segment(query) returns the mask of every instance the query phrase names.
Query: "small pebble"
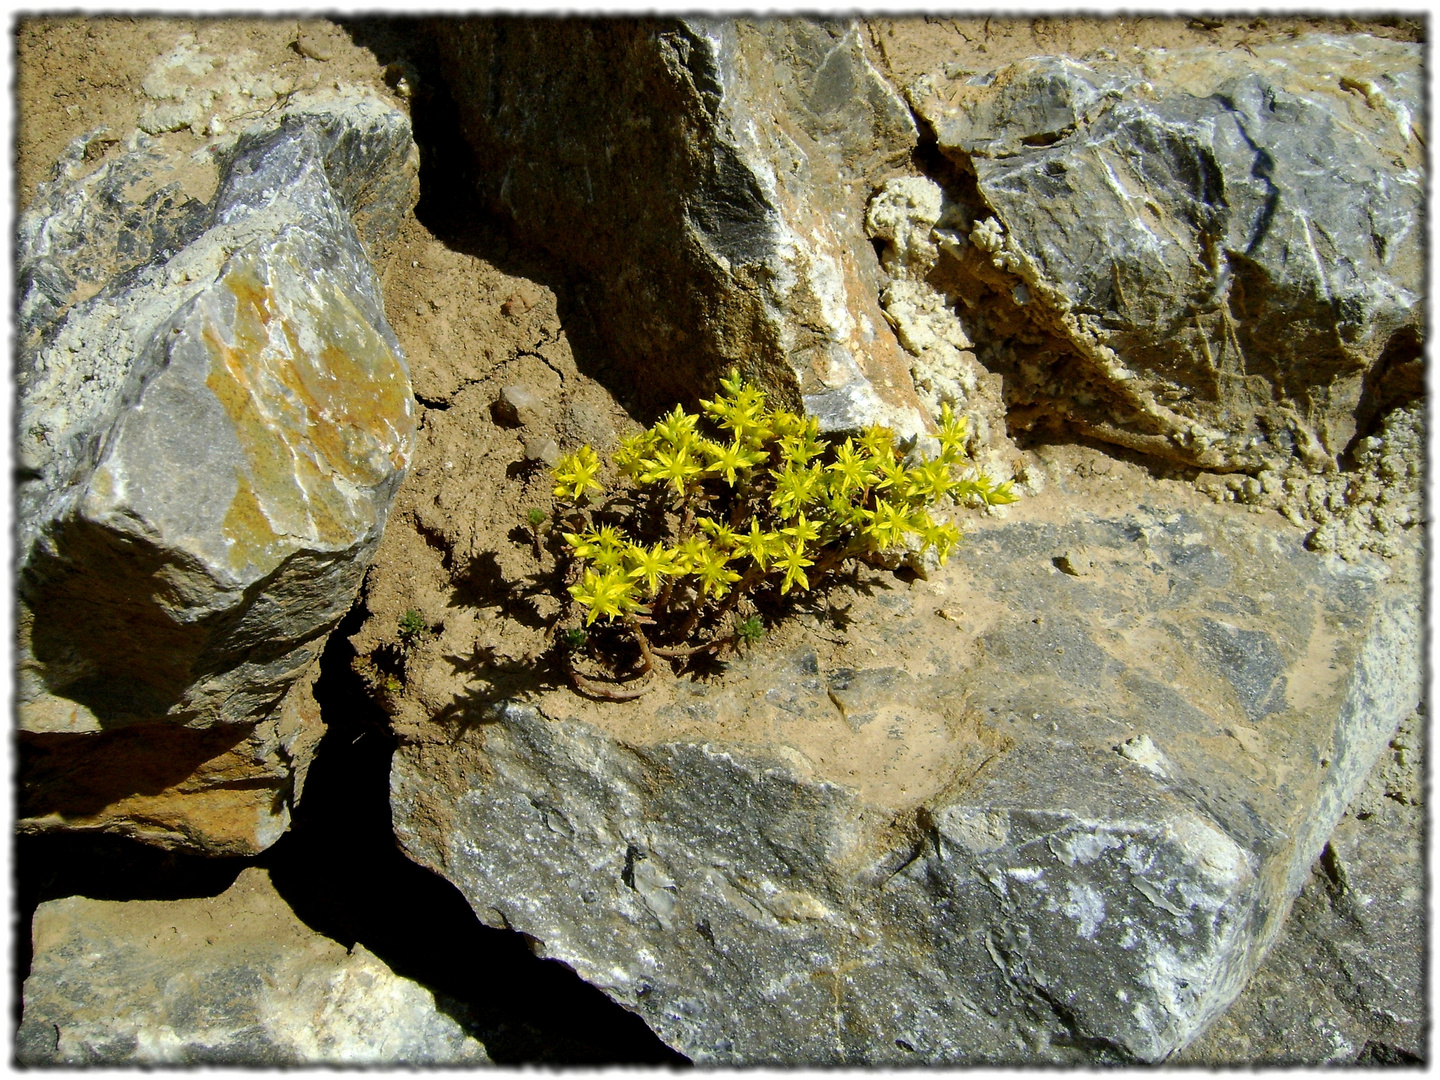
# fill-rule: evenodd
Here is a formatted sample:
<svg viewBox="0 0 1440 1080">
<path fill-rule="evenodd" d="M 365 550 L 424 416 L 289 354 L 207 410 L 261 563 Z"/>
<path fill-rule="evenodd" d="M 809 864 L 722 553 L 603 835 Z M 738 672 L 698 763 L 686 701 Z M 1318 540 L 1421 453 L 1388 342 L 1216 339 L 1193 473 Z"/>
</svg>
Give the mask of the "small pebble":
<svg viewBox="0 0 1440 1080">
<path fill-rule="evenodd" d="M 526 313 L 536 306 L 542 297 L 539 291 L 534 285 L 526 283 L 509 296 L 501 305 L 501 312 L 508 317 L 517 317 Z"/>
<path fill-rule="evenodd" d="M 305 33 L 301 33 L 296 42 L 296 48 L 302 55 L 321 62 L 328 61 L 334 58 L 335 52 L 333 45 L 316 35 Z"/>
<path fill-rule="evenodd" d="M 538 417 L 542 402 L 539 397 L 526 387 L 517 385 L 511 385 L 502 388 L 499 395 L 491 406 L 492 415 L 497 423 L 507 426 L 524 426 L 534 423 Z"/>
<path fill-rule="evenodd" d="M 557 464 L 560 458 L 559 447 L 553 438 L 536 437 L 525 441 L 524 446 L 524 455 L 527 461 L 540 462 L 552 468 Z"/>
</svg>

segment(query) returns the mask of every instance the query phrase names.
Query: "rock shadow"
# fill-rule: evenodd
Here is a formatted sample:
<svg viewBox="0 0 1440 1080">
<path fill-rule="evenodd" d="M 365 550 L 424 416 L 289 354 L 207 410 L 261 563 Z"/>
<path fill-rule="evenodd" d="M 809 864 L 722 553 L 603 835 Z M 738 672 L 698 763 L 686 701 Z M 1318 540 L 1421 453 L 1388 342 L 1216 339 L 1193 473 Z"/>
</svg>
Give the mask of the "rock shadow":
<svg viewBox="0 0 1440 1080">
<path fill-rule="evenodd" d="M 580 373 L 601 383 L 622 408 L 640 423 L 647 425 L 674 403 L 640 385 L 631 371 L 612 362 L 585 301 L 585 283 L 569 272 L 563 261 L 514 236 L 506 217 L 483 203 L 481 176 L 489 164 L 479 161 L 462 132 L 459 109 L 442 74 L 433 36 L 437 19 L 433 18 L 343 18 L 335 20 L 357 45 L 369 49 L 392 74 L 414 82 L 410 103 L 413 136 L 420 153 L 420 199 L 415 209 L 416 218 L 438 240 L 452 250 L 484 261 L 506 274 L 531 280 L 549 288 L 555 295 L 559 320 Z"/>
<path fill-rule="evenodd" d="M 349 666 L 355 652 L 348 639 L 363 622 L 364 608 L 357 605 L 329 641 L 315 690 L 328 728 L 310 771 L 291 832 L 256 861 L 268 868 L 275 888 L 307 926 L 350 947 L 358 941 L 398 973 L 434 991 L 438 1004 L 480 1040 L 497 1063 L 568 1065 L 634 1064 L 677 1065 L 689 1063 L 660 1041 L 638 1016 L 620 1007 L 561 963 L 536 957 L 522 935 L 481 924 L 456 886 L 405 857 L 394 839 L 388 798 L 390 761 L 395 745 L 386 717 Z"/>
</svg>

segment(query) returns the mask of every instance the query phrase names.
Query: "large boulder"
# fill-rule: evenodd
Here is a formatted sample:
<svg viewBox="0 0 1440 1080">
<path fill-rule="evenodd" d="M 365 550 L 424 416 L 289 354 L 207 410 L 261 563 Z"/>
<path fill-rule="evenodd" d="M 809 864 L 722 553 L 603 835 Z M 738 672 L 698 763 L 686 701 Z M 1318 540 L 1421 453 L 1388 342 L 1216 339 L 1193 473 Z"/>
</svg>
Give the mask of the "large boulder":
<svg viewBox="0 0 1440 1080">
<path fill-rule="evenodd" d="M 1125 510 L 1054 465 L 1059 479 L 1015 521 L 988 521 L 929 581 L 870 577 L 791 624 L 712 680 L 669 682 L 635 704 L 592 702 L 540 681 L 497 702 L 461 693 L 429 731 L 413 729 L 392 762 L 392 809 L 397 836 L 411 857 L 454 881 L 484 922 L 520 931 L 644 1018 L 667 1042 L 699 1063 L 848 1064 L 1161 1061 L 1189 1042 L 1235 998 L 1273 940 L 1335 824 L 1420 692 L 1420 624 L 1415 560 L 1335 559 L 1304 550 L 1298 534 L 1169 486 L 1149 505 Z"/>
<path fill-rule="evenodd" d="M 1294 462 L 1312 471 L 1333 469 L 1382 412 L 1420 396 L 1425 284 L 1425 172 L 1422 46 L 1360 36 L 1313 36 L 1244 48 L 1102 52 L 1083 61 L 1040 55 L 985 72 L 949 67 L 917 81 L 906 94 L 958 172 L 945 181 L 949 257 L 922 269 L 975 339 L 1008 343 L 1007 380 L 1011 427 L 1052 424 L 1205 470 L 1283 473 Z M 930 225 L 946 213 L 937 203 Z"/>
<path fill-rule="evenodd" d="M 911 436 L 926 426 L 902 355 L 876 301 L 875 257 L 862 231 L 865 200 L 879 179 L 903 169 L 917 136 L 904 102 L 868 62 L 857 23 L 802 20 L 611 20 L 493 19 L 437 23 L 436 36 L 445 74 L 476 159 L 479 193 L 523 241 L 542 248 L 565 275 L 573 276 L 620 383 L 640 388 L 645 406 L 695 398 L 735 364 L 793 408 L 802 404 L 831 431 L 882 421 Z"/>
<path fill-rule="evenodd" d="M 467 1031 L 463 1008 L 400 976 L 358 943 L 352 951 L 306 927 L 276 893 L 265 870 L 251 866 L 218 896 L 175 900 L 110 901 L 76 896 L 41 903 L 33 921 L 34 964 L 25 982 L 23 1014 L 16 1041 L 16 1058 L 27 1066 L 191 1066 L 481 1065 L 490 1063 L 484 1046 Z"/>
<path fill-rule="evenodd" d="M 335 94 L 291 109 L 182 160 L 139 131 L 91 170 L 86 156 L 105 136 L 97 132 L 78 139 L 20 223 L 17 530 L 20 585 L 18 708 L 23 760 L 39 764 L 22 775 L 22 829 L 103 828 L 212 851 L 258 851 L 282 833 L 315 732 L 301 736 L 280 705 L 350 605 L 412 451 L 414 409 L 403 351 L 386 321 L 366 245 L 382 243 L 414 200 L 417 161 L 406 117 L 368 96 Z M 187 195 L 209 168 L 214 195 Z"/>
</svg>

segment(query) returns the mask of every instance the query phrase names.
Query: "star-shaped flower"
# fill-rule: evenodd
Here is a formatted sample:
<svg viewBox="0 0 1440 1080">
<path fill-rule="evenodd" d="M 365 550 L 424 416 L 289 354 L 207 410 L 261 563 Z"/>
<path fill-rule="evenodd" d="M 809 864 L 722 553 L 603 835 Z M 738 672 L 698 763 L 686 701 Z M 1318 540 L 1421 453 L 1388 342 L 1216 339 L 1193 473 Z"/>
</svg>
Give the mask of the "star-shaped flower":
<svg viewBox="0 0 1440 1080">
<path fill-rule="evenodd" d="M 555 481 L 553 493 L 556 498 L 578 500 L 591 489 L 601 490 L 602 486 L 595 478 L 600 462 L 594 450 L 587 445 L 582 445 L 576 452 L 562 456 L 552 471 Z"/>
<path fill-rule="evenodd" d="M 570 586 L 569 591 L 574 599 L 587 608 L 586 625 L 592 624 L 598 618 L 603 617 L 610 621 L 637 606 L 633 596 L 633 585 L 623 570 L 613 569 L 598 575 L 594 570 L 586 570 L 581 583 Z"/>
<path fill-rule="evenodd" d="M 673 576 L 677 573 L 675 553 L 660 543 L 656 543 L 648 550 L 639 545 L 630 545 L 626 551 L 627 575 L 634 582 L 644 581 L 649 595 L 653 595 L 658 591 L 660 580 L 665 577 Z"/>
<path fill-rule="evenodd" d="M 776 561 L 776 567 L 785 571 L 781 589 L 782 595 L 788 592 L 792 586 L 798 581 L 802 590 L 808 590 L 809 584 L 808 579 L 804 572 L 803 567 L 814 565 L 812 560 L 804 557 L 803 545 L 794 545 L 786 543 L 781 545 L 779 556 Z"/>
</svg>

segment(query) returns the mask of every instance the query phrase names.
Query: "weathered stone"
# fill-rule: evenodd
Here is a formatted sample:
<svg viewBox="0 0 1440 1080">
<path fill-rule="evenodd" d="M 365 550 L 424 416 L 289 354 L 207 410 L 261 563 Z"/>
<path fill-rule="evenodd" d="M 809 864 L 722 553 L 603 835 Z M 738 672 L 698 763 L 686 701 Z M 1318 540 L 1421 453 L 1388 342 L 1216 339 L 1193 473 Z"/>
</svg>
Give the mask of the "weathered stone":
<svg viewBox="0 0 1440 1080">
<path fill-rule="evenodd" d="M 857 23 L 800 20 L 494 20 L 436 23 L 440 55 L 468 139 L 486 168 L 478 170 L 482 196 L 525 241 L 539 245 L 580 281 L 585 305 L 616 368 L 647 402 L 693 401 L 735 365 L 792 407 L 803 404 L 829 431 L 886 421 L 903 435 L 917 434 L 925 423 L 901 354 L 876 302 L 874 255 L 861 230 L 864 200 L 877 180 L 902 166 L 916 140 L 914 124 L 903 102 L 865 58 Z"/>
<path fill-rule="evenodd" d="M 866 218 L 867 233 L 884 244 L 880 261 L 891 279 L 880 294 L 881 304 L 903 347 L 912 355 L 911 373 L 922 402 L 935 415 L 946 402 L 963 415 L 977 389 L 978 378 L 973 345 L 952 308 L 954 304 L 928 282 L 943 249 L 955 251 L 964 238 L 953 230 L 964 218 L 958 207 L 948 199 L 939 185 L 923 177 L 904 177 L 889 180 L 870 202 Z"/>
<path fill-rule="evenodd" d="M 443 739 L 400 747 L 391 769 L 396 834 L 410 856 L 457 883 L 482 921 L 518 929 L 632 1010 L 696 1063 L 861 1064 L 1165 1060 L 1234 1000 L 1277 932 L 1332 829 L 1420 689 L 1419 621 L 1414 563 L 1343 562 L 1304 551 L 1297 535 L 1257 526 L 1252 515 L 1193 505 L 1109 517 L 1072 505 L 1058 482 L 1046 518 L 984 524 L 931 580 L 899 590 L 879 579 L 850 596 L 839 643 L 817 623 L 791 632 L 785 650 L 764 644 L 713 681 L 664 683 L 638 706 L 591 702 L 558 689 L 537 688 L 526 702 L 455 703 L 464 721 Z M 1061 571 L 1056 554 L 1083 551 L 1093 570 L 1081 578 Z"/>
<path fill-rule="evenodd" d="M 1425 961 L 1427 940 L 1424 845 L 1423 773 L 1417 755 L 1425 720 L 1421 712 L 1406 720 L 1336 829 L 1293 906 L 1282 935 L 1236 1002 L 1175 1060 L 1192 1065 L 1316 1066 L 1330 1064 L 1424 1065 L 1428 1060 Z"/>
<path fill-rule="evenodd" d="M 27 1065 L 200 1065 L 287 1066 L 310 1065 L 488 1065 L 485 1048 L 465 1031 L 463 1011 L 395 973 L 360 944 L 351 950 L 306 928 L 277 895 L 264 869 L 248 868 L 225 893 L 212 898 L 116 902 L 74 897 L 46 902 L 37 909 L 33 925 L 34 963 L 24 988 L 24 1011 L 16 1041 L 17 1060 Z"/>
<path fill-rule="evenodd" d="M 283 831 L 291 781 L 275 718 L 281 701 L 352 600 L 411 452 L 415 419 L 403 354 L 384 317 L 374 275 L 351 215 L 374 223 L 394 217 L 397 192 L 413 192 L 415 157 L 404 117 L 371 101 L 343 99 L 308 106 L 239 136 L 223 154 L 217 190 L 208 205 L 184 202 L 160 147 L 141 134 L 89 175 L 75 175 L 87 139 L 76 142 L 52 184 L 21 219 L 17 528 L 21 577 L 19 716 L 21 730 L 59 788 L 25 777 L 26 828 L 64 827 L 70 813 L 102 826 L 227 851 L 247 843 L 235 821 L 262 796 L 226 786 L 258 769 L 271 809 L 252 817 L 248 846 L 257 851 Z M 158 830 L 137 806 L 134 815 L 106 811 L 129 798 L 193 793 L 196 821 L 182 827 L 170 810 Z M 134 788 L 118 772 L 72 800 L 63 757 L 128 759 Z M 219 799 L 227 825 L 212 837 L 205 823 Z M 234 756 L 235 765 L 202 765 L 211 751 Z M 184 727 L 171 754 L 162 732 Z M 152 769 L 139 766 L 148 746 L 157 756 Z"/>
<path fill-rule="evenodd" d="M 317 20 L 309 23 L 302 23 L 298 31 L 294 47 L 302 55 L 308 58 L 323 62 L 331 61 L 341 50 L 341 42 L 337 40 L 343 33 L 333 24 Z"/>
<path fill-rule="evenodd" d="M 1086 434 L 1203 468 L 1257 472 L 1297 460 L 1313 470 L 1331 467 L 1382 411 L 1422 392 L 1414 374 L 1424 330 L 1424 163 L 1421 46 L 1357 35 L 1308 37 L 1249 49 L 1131 52 L 1080 61 L 1036 56 L 983 75 L 927 76 L 908 91 L 917 112 L 934 128 L 941 150 L 973 174 L 973 191 L 953 182 L 948 195 L 967 209 L 970 224 L 939 273 L 945 294 L 962 299 L 970 335 L 1015 346 L 1011 424 L 1058 421 Z"/>
<path fill-rule="evenodd" d="M 247 855 L 268 847 L 284 833 L 302 797 L 305 778 L 325 727 L 312 690 L 320 667 L 318 659 L 288 688 L 278 708 L 254 726 L 223 724 L 202 731 L 165 724 L 138 724 L 79 738 L 67 732 L 24 732 L 19 745 L 19 830 L 23 832 L 72 831 L 120 832 L 162 847 L 197 849 L 216 855 Z"/>
</svg>

